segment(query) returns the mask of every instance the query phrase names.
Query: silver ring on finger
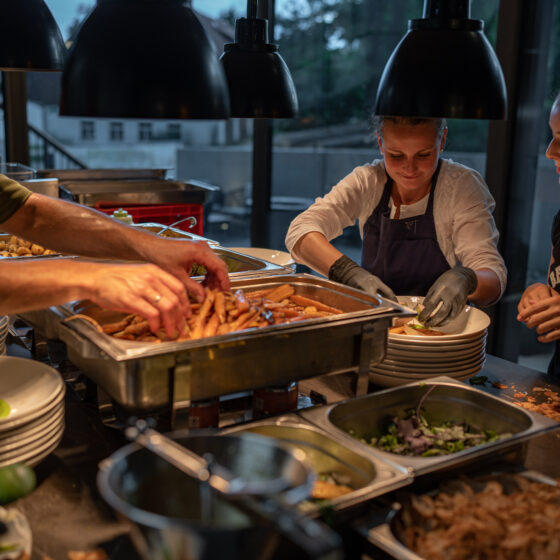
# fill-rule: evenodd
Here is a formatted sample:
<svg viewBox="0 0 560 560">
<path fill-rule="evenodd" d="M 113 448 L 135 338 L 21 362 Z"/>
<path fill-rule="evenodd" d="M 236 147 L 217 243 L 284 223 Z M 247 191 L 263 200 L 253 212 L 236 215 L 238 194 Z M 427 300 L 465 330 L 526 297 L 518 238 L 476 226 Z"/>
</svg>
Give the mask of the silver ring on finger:
<svg viewBox="0 0 560 560">
<path fill-rule="evenodd" d="M 157 294 L 153 301 L 154 305 L 157 305 L 162 298 L 163 297 L 159 294 Z"/>
</svg>

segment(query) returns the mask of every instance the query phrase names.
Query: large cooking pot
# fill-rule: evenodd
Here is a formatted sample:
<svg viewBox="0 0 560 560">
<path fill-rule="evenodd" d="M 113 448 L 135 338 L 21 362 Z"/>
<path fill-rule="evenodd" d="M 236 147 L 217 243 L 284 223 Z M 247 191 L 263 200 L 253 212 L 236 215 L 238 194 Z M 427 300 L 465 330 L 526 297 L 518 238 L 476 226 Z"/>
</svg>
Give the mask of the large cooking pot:
<svg viewBox="0 0 560 560">
<path fill-rule="evenodd" d="M 170 435 L 177 442 L 200 455 L 211 454 L 216 463 L 228 469 L 232 474 L 254 482 L 265 484 L 268 479 L 277 483 L 280 478 L 287 482 L 285 490 L 258 502 L 263 508 L 264 516 L 262 520 L 229 500 L 220 497 L 207 486 L 188 476 L 157 455 L 135 443 L 126 445 L 101 463 L 97 481 L 102 496 L 117 511 L 135 523 L 137 545 L 143 555 L 151 560 L 212 560 L 225 557 L 229 560 L 276 558 L 324 558 L 334 550 L 333 558 L 337 558 L 338 538 L 331 531 L 315 522 L 287 509 L 285 504 L 294 504 L 309 496 L 314 476 L 306 464 L 291 451 L 270 438 L 253 434 L 223 435 L 187 435 L 178 432 Z M 283 503 L 278 515 L 279 528 L 269 521 L 277 515 L 273 504 Z"/>
</svg>

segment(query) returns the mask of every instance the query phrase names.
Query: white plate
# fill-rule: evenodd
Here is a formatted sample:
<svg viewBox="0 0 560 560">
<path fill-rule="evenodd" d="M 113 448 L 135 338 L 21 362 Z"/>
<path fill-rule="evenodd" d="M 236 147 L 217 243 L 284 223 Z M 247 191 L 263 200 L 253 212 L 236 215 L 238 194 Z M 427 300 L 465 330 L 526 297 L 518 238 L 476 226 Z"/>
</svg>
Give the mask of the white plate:
<svg viewBox="0 0 560 560">
<path fill-rule="evenodd" d="M 23 452 L 20 450 L 16 450 L 11 454 L 7 453 L 2 455 L 0 458 L 0 468 L 17 462 L 23 462 L 29 465 L 28 461 L 42 454 L 47 450 L 54 450 L 59 444 L 64 432 L 64 422 L 57 429 L 56 431 L 51 433 L 48 438 L 45 438 L 36 443 L 35 445 L 31 446 Z"/>
<path fill-rule="evenodd" d="M 428 370 L 433 370 L 446 368 L 450 368 L 455 370 L 463 367 L 467 367 L 485 358 L 485 351 L 479 351 L 456 360 L 452 354 L 447 360 L 427 362 L 422 362 L 402 360 L 388 356 L 381 362 L 377 365 L 388 368 L 408 369 L 412 370 L 417 369 L 421 371 Z"/>
<path fill-rule="evenodd" d="M 5 461 L 17 456 L 25 455 L 29 452 L 34 451 L 39 448 L 43 448 L 44 445 L 50 442 L 55 438 L 59 436 L 64 429 L 64 419 L 62 418 L 54 425 L 39 437 L 27 442 L 25 445 L 19 445 L 17 444 L 13 445 L 8 449 L 0 449 L 0 461 Z"/>
<path fill-rule="evenodd" d="M 438 366 L 445 364 L 454 363 L 460 360 L 467 360 L 482 353 L 486 350 L 486 345 L 483 344 L 465 352 L 434 352 L 423 354 L 417 354 L 406 352 L 395 352 L 388 350 L 383 361 L 390 360 L 404 364 L 417 364 L 421 366 L 425 366 L 431 364 Z"/>
<path fill-rule="evenodd" d="M 427 372 L 439 372 L 443 375 L 447 372 L 455 372 L 468 369 L 484 362 L 485 358 L 485 353 L 481 353 L 471 359 L 459 362 L 453 362 L 434 364 L 414 364 L 399 362 L 388 361 L 386 360 L 374 366 L 374 367 L 397 373 L 412 374 L 424 374 Z"/>
<path fill-rule="evenodd" d="M 27 431 L 6 437 L 0 438 L 0 454 L 9 451 L 23 447 L 46 437 L 57 428 L 60 424 L 64 422 L 64 403 L 60 403 L 63 405 L 54 410 L 55 414 L 47 419 L 43 422 L 35 425 Z"/>
<path fill-rule="evenodd" d="M 280 266 L 291 266 L 295 265 L 295 261 L 291 257 L 290 253 L 283 251 L 265 248 L 247 247 L 228 247 L 228 249 L 270 262 Z"/>
<path fill-rule="evenodd" d="M 52 408 L 46 410 L 44 414 L 28 422 L 18 425 L 11 429 L 5 430 L 0 430 L 0 445 L 4 442 L 11 438 L 23 437 L 39 429 L 41 429 L 55 417 L 61 414 L 61 411 L 64 411 L 64 399 L 54 404 Z"/>
<path fill-rule="evenodd" d="M 457 377 L 464 374 L 474 375 L 480 371 L 484 365 L 485 359 L 482 359 L 477 363 L 464 368 L 459 368 L 455 370 L 450 368 L 427 370 L 419 373 L 409 369 L 398 370 L 396 369 L 385 368 L 381 365 L 370 366 L 370 372 L 391 376 L 401 377 L 409 379 L 420 379 L 428 377 L 446 375 L 450 377 Z"/>
<path fill-rule="evenodd" d="M 481 310 L 470 305 L 466 305 L 463 311 L 452 321 L 448 324 L 443 326 L 434 327 L 434 329 L 446 333 L 440 336 L 435 336 L 412 335 L 389 333 L 389 339 L 404 340 L 409 339 L 422 342 L 424 344 L 431 344 L 434 339 L 438 341 L 463 340 L 479 335 L 490 325 L 490 317 Z M 419 296 L 397 296 L 398 302 L 408 307 L 413 311 L 416 311 L 417 306 L 422 303 L 424 298 Z"/>
<path fill-rule="evenodd" d="M 407 335 L 388 333 L 388 344 L 393 345 L 406 346 L 412 348 L 429 348 L 444 347 L 455 348 L 466 347 L 469 345 L 473 345 L 487 337 L 487 329 L 484 329 L 482 332 L 472 336 L 463 338 L 451 338 L 446 335 L 433 337 L 418 335 L 419 336 Z"/>
<path fill-rule="evenodd" d="M 55 369 L 40 362 L 29 359 L 2 356 L 0 360 L 0 397 L 10 405 L 10 412 L 8 416 L 0 419 L 0 430 L 14 427 L 14 423 L 30 420 L 45 413 L 47 406 L 64 393 L 64 382 L 59 374 Z"/>
<path fill-rule="evenodd" d="M 36 410 L 28 414 L 22 415 L 14 419 L 10 419 L 10 416 L 1 420 L 8 420 L 0 423 L 0 434 L 9 434 L 12 430 L 26 425 L 30 422 L 37 420 L 40 420 L 46 416 L 64 400 L 65 392 L 65 386 L 63 385 L 62 390 L 47 404 L 42 409 Z"/>
</svg>

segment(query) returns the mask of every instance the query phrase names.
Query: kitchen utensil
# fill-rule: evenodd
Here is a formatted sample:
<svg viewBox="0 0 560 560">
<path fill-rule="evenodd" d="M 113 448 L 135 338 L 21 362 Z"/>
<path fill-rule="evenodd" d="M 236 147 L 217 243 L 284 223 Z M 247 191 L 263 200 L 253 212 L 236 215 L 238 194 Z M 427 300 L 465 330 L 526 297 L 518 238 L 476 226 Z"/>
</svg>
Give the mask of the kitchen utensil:
<svg viewBox="0 0 560 560">
<path fill-rule="evenodd" d="M 252 434 L 221 436 L 173 434 L 168 436 L 195 453 L 185 455 L 174 446 L 161 445 L 164 436 L 152 438 L 154 434 L 148 431 L 148 438 L 126 446 L 101 463 L 98 475 L 98 486 L 102 495 L 111 506 L 136 523 L 143 535 L 147 558 L 154 560 L 162 558 L 177 560 L 184 558 L 201 559 L 227 558 L 232 560 L 274 558 L 339 558 L 340 541 L 337 535 L 322 525 L 285 507 L 284 502 L 290 503 L 308 494 L 312 480 L 311 472 L 296 456 L 270 439 Z M 290 481 L 288 489 L 284 492 L 259 496 L 221 491 L 239 480 L 248 481 L 239 485 L 248 489 L 254 484 L 266 487 L 266 481 L 284 478 Z M 201 491 L 201 481 L 208 475 L 208 482 L 216 475 L 215 485 L 210 492 Z M 174 464 L 184 467 L 187 462 L 195 477 L 188 476 Z M 202 457 L 206 452 L 213 456 L 209 468 L 203 466 L 208 460 Z M 142 441 L 151 443 L 149 449 L 139 446 Z M 165 453 L 166 460 L 160 457 L 159 452 Z"/>
</svg>

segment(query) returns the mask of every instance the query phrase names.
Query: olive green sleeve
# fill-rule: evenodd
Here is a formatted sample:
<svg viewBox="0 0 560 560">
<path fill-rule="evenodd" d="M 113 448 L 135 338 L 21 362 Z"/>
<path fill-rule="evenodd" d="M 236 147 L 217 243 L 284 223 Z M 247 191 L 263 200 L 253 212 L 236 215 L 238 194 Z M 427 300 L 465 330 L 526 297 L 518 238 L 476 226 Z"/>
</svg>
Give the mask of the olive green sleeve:
<svg viewBox="0 0 560 560">
<path fill-rule="evenodd" d="M 1 174 L 0 175 L 0 223 L 2 223 L 11 217 L 25 202 L 31 193 L 31 191 L 17 182 Z"/>
</svg>

